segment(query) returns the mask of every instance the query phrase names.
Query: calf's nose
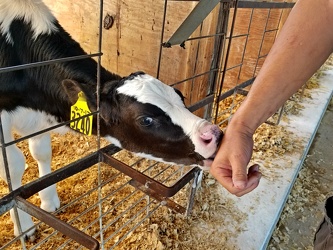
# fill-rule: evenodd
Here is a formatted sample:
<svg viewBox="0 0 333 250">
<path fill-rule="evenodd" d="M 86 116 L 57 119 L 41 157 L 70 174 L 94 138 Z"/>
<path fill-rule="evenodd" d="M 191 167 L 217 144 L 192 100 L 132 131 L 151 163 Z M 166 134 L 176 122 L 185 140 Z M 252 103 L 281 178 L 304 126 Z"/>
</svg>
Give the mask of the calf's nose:
<svg viewBox="0 0 333 250">
<path fill-rule="evenodd" d="M 210 134 L 212 133 L 205 131 L 207 132 L 202 133 L 200 136 L 200 137 L 205 144 L 208 144 L 212 142 L 213 138 L 213 134 Z"/>
<path fill-rule="evenodd" d="M 200 138 L 205 145 L 214 144 L 214 145 L 218 145 L 222 138 L 222 132 L 217 125 L 210 124 L 208 125 L 207 125 L 202 128 L 201 129 L 200 134 Z"/>
</svg>

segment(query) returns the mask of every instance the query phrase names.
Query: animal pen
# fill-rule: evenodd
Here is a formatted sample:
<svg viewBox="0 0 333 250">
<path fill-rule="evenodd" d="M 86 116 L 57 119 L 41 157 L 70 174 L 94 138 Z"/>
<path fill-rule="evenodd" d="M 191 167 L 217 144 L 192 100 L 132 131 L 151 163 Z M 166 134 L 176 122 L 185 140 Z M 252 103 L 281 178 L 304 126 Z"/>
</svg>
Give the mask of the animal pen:
<svg viewBox="0 0 333 250">
<path fill-rule="evenodd" d="M 261 66 L 294 3 L 221 0 L 182 1 L 178 0 L 140 1 L 129 0 L 123 1 L 56 1 L 46 0 L 46 5 L 50 8 L 61 24 L 89 54 L 110 71 L 122 75 L 141 70 L 182 91 L 186 104 L 192 112 L 219 125 L 224 128 L 244 98 Z M 37 177 L 35 168 L 27 149 L 26 141 L 31 135 L 6 144 L 0 129 L 1 148 L 5 156 L 5 148 L 17 142 L 27 156 L 27 168 L 22 187 L 11 191 L 9 176 L 8 186 L 2 181 L 0 205 L 1 219 L 1 249 L 139 249 L 163 249 L 162 243 L 157 239 L 156 228 L 163 228 L 161 234 L 174 240 L 163 244 L 168 249 L 196 249 L 179 245 L 177 241 L 184 232 L 180 229 L 170 233 L 166 229 L 170 223 L 181 223 L 180 216 L 190 219 L 196 205 L 197 189 L 204 173 L 198 168 L 163 164 L 140 158 L 107 143 L 101 137 L 94 138 L 72 134 L 61 136 L 55 135 L 53 139 L 53 172 L 41 178 Z M 13 207 L 22 209 L 33 216 L 38 230 L 33 242 L 26 241 L 21 237 L 13 237 L 13 230 L 8 211 Z M 39 190 L 56 183 L 62 205 L 55 213 L 51 214 L 39 209 L 37 195 Z M 82 58 L 64 58 L 60 60 L 54 60 L 0 69 L 0 73 L 52 63 L 59 63 Z M 279 122 L 280 115 L 276 115 L 268 122 L 273 126 Z M 187 242 L 191 239 L 181 239 Z"/>
</svg>

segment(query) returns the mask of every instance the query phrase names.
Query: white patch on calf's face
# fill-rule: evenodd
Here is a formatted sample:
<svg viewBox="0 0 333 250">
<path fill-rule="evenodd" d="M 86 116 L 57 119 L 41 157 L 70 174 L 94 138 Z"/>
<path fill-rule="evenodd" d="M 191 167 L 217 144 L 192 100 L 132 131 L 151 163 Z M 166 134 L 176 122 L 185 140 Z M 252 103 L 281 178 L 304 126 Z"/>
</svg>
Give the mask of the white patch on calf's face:
<svg viewBox="0 0 333 250">
<path fill-rule="evenodd" d="M 121 93 L 125 95 L 135 97 L 139 102 L 144 103 L 148 103 L 156 105 L 164 111 L 167 112 L 168 109 L 174 105 L 180 106 L 181 107 L 185 107 L 179 95 L 175 92 L 173 88 L 163 83 L 157 79 L 147 74 L 140 74 L 135 76 L 131 79 L 125 80 L 124 84 L 117 89 L 118 93 Z"/>
<path fill-rule="evenodd" d="M 191 137 L 193 133 L 205 120 L 198 117 L 193 114 L 187 109 L 182 101 L 181 97 L 177 94 L 173 88 L 163 83 L 157 79 L 149 75 L 145 74 L 140 74 L 131 79 L 126 80 L 124 84 L 117 89 L 118 93 L 133 97 L 138 101 L 142 103 L 148 103 L 154 105 L 164 111 L 171 119 L 174 124 L 179 126 L 183 129 L 185 134 Z"/>
<path fill-rule="evenodd" d="M 109 136 L 105 136 L 104 138 L 111 143 L 120 148 L 122 148 L 122 146 L 119 140 L 113 137 Z"/>
<path fill-rule="evenodd" d="M 54 24 L 55 19 L 46 5 L 42 1 L 26 0 L 0 0 L 0 25 L 1 33 L 5 35 L 8 42 L 12 42 L 12 39 L 9 30 L 11 24 L 14 19 L 23 18 L 26 23 L 31 23 L 32 30 L 34 34 L 34 40 L 39 35 L 44 33 L 49 34 L 52 32 L 58 30 Z"/>
</svg>

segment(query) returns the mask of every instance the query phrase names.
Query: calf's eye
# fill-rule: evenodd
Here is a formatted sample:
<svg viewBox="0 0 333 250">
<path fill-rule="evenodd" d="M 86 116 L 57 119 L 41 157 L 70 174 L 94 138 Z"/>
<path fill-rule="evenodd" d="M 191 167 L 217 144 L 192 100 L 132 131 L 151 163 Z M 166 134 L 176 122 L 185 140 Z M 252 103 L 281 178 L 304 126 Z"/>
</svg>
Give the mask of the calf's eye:
<svg viewBox="0 0 333 250">
<path fill-rule="evenodd" d="M 139 121 L 140 125 L 145 126 L 149 126 L 153 124 L 153 118 L 149 117 L 141 117 Z"/>
</svg>

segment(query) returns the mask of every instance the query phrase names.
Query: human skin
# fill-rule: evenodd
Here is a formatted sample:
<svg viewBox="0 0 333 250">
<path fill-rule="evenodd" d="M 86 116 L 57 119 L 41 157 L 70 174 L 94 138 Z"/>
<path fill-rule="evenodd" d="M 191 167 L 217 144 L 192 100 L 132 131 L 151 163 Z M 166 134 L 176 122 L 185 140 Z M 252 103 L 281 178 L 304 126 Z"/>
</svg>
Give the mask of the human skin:
<svg viewBox="0 0 333 250">
<path fill-rule="evenodd" d="M 291 12 L 269 53 L 245 100 L 232 118 L 225 132 L 221 145 L 210 169 L 211 174 L 231 193 L 237 196 L 241 196 L 250 192 L 258 186 L 261 176 L 258 165 L 248 166 L 253 150 L 253 135 L 258 127 L 279 109 L 286 101 L 293 94 L 317 71 L 333 51 L 333 0 L 298 0 Z"/>
</svg>

